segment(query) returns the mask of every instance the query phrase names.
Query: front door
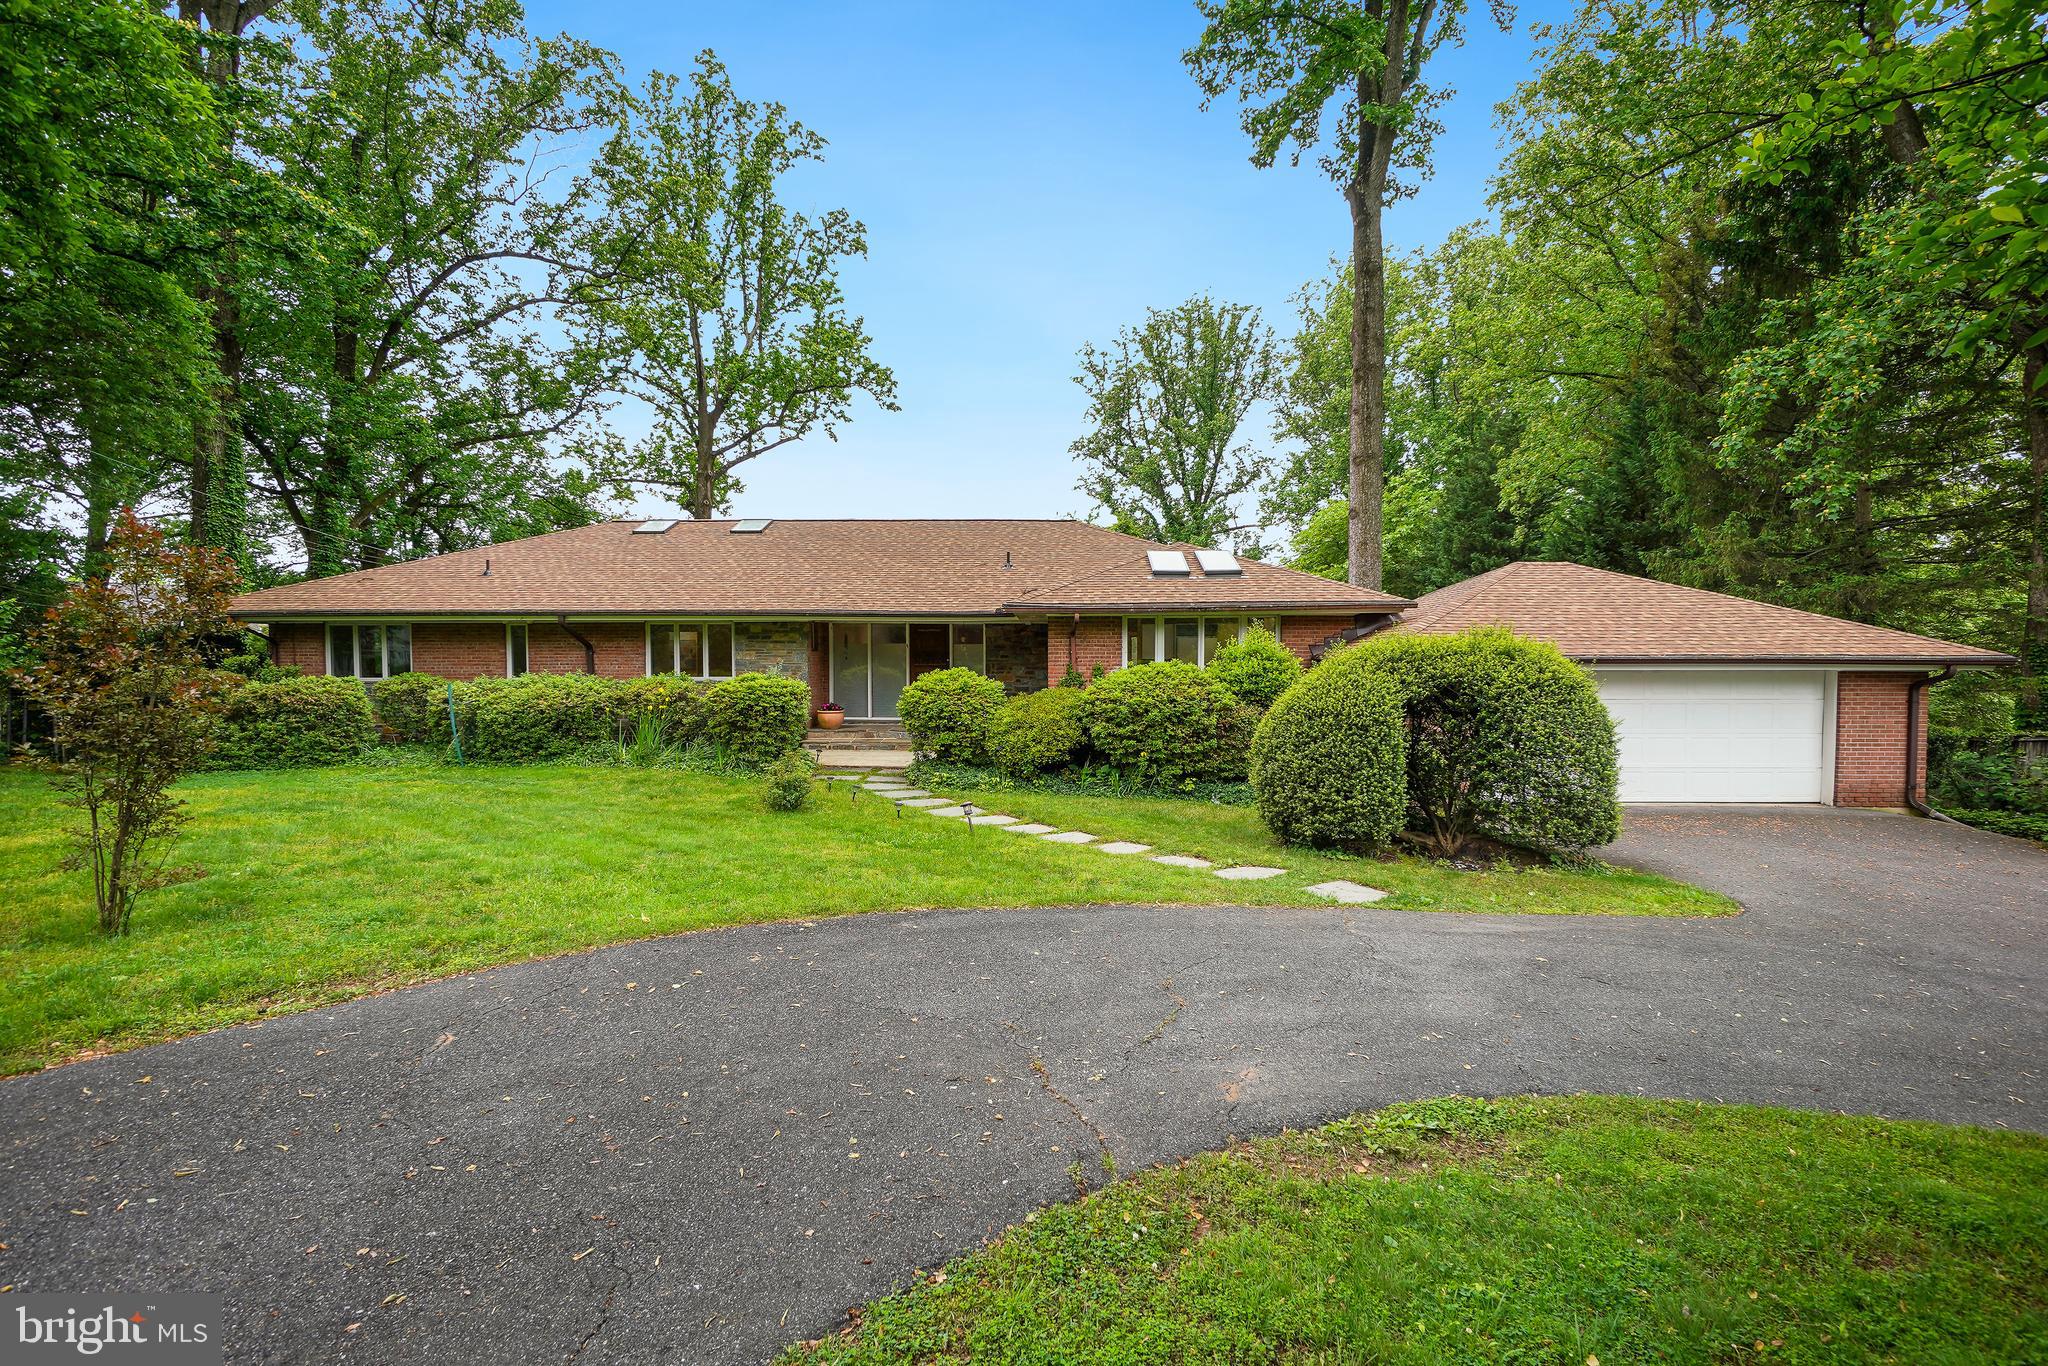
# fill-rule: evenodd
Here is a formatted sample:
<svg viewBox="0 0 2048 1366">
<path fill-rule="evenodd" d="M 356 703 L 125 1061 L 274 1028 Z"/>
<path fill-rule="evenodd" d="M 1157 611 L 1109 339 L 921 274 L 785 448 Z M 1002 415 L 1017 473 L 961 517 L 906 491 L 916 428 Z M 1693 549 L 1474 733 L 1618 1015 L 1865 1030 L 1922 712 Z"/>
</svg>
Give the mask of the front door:
<svg viewBox="0 0 2048 1366">
<path fill-rule="evenodd" d="M 909 644 L 910 666 L 910 678 L 914 680 L 927 673 L 949 667 L 950 658 L 950 627 L 943 624 L 920 624 L 911 626 Z"/>
</svg>

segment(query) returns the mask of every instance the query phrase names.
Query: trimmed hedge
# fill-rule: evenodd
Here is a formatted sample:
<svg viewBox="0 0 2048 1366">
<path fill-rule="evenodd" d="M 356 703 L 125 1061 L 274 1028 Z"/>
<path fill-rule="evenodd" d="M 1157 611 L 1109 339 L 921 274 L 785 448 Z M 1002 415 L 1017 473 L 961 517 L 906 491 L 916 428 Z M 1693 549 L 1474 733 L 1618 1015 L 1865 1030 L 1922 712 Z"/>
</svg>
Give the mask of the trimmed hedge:
<svg viewBox="0 0 2048 1366">
<path fill-rule="evenodd" d="M 1262 712 L 1269 708 L 1286 690 L 1301 678 L 1305 669 L 1300 658 L 1264 627 L 1252 627 L 1241 638 L 1224 646 L 1209 664 L 1209 672 L 1242 702 Z"/>
<path fill-rule="evenodd" d="M 358 760 L 378 739 L 370 705 L 361 682 L 350 678 L 298 677 L 269 682 L 252 682 L 234 690 L 226 699 L 207 766 L 213 769 L 268 769 L 334 765 Z"/>
<path fill-rule="evenodd" d="M 1374 637 L 1325 661 L 1321 669 L 1368 672 L 1387 680 L 1399 691 L 1408 726 L 1407 771 L 1410 828 L 1443 855 L 1455 855 L 1475 833 L 1542 850 L 1575 850 L 1608 843 L 1619 835 L 1618 764 L 1614 726 L 1589 674 L 1550 645 L 1493 626 L 1447 636 L 1393 634 Z"/>
<path fill-rule="evenodd" d="M 1006 698 L 1002 684 L 964 667 L 932 671 L 912 681 L 903 691 L 897 708 L 918 752 L 945 761 L 980 764 L 988 762 L 989 723 Z"/>
<path fill-rule="evenodd" d="M 591 751 L 617 741 L 625 687 L 620 680 L 585 674 L 528 674 L 509 679 L 481 678 L 458 687 L 458 711 L 462 719 L 464 757 L 487 762 L 522 762 L 560 758 Z"/>
<path fill-rule="evenodd" d="M 1390 680 L 1333 659 L 1312 670 L 1278 699 L 1258 725 L 1251 747 L 1249 770 L 1259 812 L 1272 832 L 1287 843 L 1369 852 L 1385 847 L 1401 829 L 1407 808 L 1407 754 L 1400 695 Z"/>
<path fill-rule="evenodd" d="M 810 719 L 811 694 L 806 682 L 751 672 L 713 686 L 704 702 L 702 735 L 741 762 L 761 767 L 802 746 Z"/>
<path fill-rule="evenodd" d="M 673 745 L 687 744 L 703 734 L 706 712 L 707 689 L 695 681 L 675 674 L 660 674 L 622 681 L 617 706 L 622 740 L 631 738 L 642 716 L 652 716 L 658 723 L 663 742 Z"/>
<path fill-rule="evenodd" d="M 370 700 L 376 719 L 402 743 L 418 744 L 447 743 L 449 738 L 448 691 L 450 681 L 421 671 L 397 674 L 373 685 L 370 691 Z"/>
<path fill-rule="evenodd" d="M 1215 778 L 1232 767 L 1228 734 L 1238 699 L 1216 679 L 1195 666 L 1178 660 L 1137 664 L 1104 675 L 1084 690 L 1086 726 L 1090 745 L 1124 777 L 1147 787 L 1178 787 Z"/>
<path fill-rule="evenodd" d="M 1077 762 L 1086 747 L 1086 693 L 1078 689 L 1058 687 L 1013 697 L 996 710 L 988 725 L 987 746 L 989 759 L 998 770 L 1012 776 L 1029 776 L 1063 769 Z"/>
</svg>

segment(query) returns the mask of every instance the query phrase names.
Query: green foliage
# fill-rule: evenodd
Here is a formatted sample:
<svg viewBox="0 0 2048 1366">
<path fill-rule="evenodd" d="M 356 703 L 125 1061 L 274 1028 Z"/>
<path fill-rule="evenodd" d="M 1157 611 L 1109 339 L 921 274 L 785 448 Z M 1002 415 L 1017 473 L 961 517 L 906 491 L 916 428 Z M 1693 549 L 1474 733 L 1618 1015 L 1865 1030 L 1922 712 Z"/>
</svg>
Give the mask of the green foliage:
<svg viewBox="0 0 2048 1366">
<path fill-rule="evenodd" d="M 749 673 L 713 686 L 705 700 L 701 735 L 741 763 L 762 767 L 802 746 L 809 724 L 811 700 L 808 685 L 797 679 Z"/>
<path fill-rule="evenodd" d="M 812 801 L 817 763 L 815 757 L 800 748 L 784 754 L 769 765 L 765 773 L 763 800 L 769 810 L 777 812 L 795 812 L 804 809 Z"/>
<path fill-rule="evenodd" d="M 218 770 L 297 768 L 346 764 L 360 759 L 378 740 L 371 705 L 362 683 L 351 678 L 317 676 L 291 678 L 273 682 L 249 682 L 229 694 L 207 767 Z"/>
<path fill-rule="evenodd" d="M 1061 687 L 1021 695 L 1004 702 L 992 715 L 987 726 L 987 756 L 997 769 L 1009 776 L 1028 776 L 1067 768 L 1079 759 L 1087 742 L 1085 719 L 1088 703 L 1085 691 Z"/>
<path fill-rule="evenodd" d="M 1288 843 L 1366 852 L 1384 848 L 1401 828 L 1406 807 L 1405 776 L 1406 753 L 1399 694 L 1388 680 L 1343 663 L 1342 651 L 1309 672 L 1277 700 L 1257 727 L 1251 747 L 1249 773 L 1261 816 L 1275 835 Z"/>
<path fill-rule="evenodd" d="M 622 724 L 636 728 L 642 720 L 653 720 L 664 744 L 689 744 L 703 735 L 708 689 L 693 680 L 673 674 L 658 674 L 627 680 L 622 684 L 619 710 Z"/>
<path fill-rule="evenodd" d="M 376 719 L 400 744 L 446 744 L 450 737 L 449 680 L 422 672 L 409 672 L 392 676 L 373 685 L 370 692 L 371 702 Z"/>
<path fill-rule="evenodd" d="M 1197 804 L 1228 807 L 1251 807 L 1256 796 L 1248 783 L 1241 781 L 1198 781 L 1168 790 L 1141 785 L 1105 763 L 1093 762 L 1045 773 L 1011 774 L 997 769 L 920 760 L 907 771 L 911 781 L 920 787 L 956 793 L 971 791 L 984 793 L 1023 792 L 1082 797 Z"/>
<path fill-rule="evenodd" d="M 1954 819 L 1968 825 L 2016 838 L 2035 840 L 2048 846 L 2048 813 L 2007 810 L 1975 810 L 1963 808 L 1950 808 L 1945 813 Z"/>
<path fill-rule="evenodd" d="M 457 686 L 457 706 L 465 758 L 484 762 L 517 763 L 599 753 L 617 741 L 624 700 L 624 684 L 614 679 L 585 674 L 526 674 L 513 679 L 481 678 Z"/>
<path fill-rule="evenodd" d="M 593 166 L 594 186 L 606 203 L 603 256 L 621 262 L 621 275 L 596 296 L 593 313 L 622 343 L 626 387 L 655 410 L 652 432 L 610 464 L 613 473 L 670 490 L 699 519 L 723 510 L 739 487 L 735 472 L 744 462 L 817 430 L 829 435 L 850 418 L 856 393 L 894 409 L 894 375 L 872 358 L 861 318 L 848 314 L 838 278 L 843 261 L 866 253 L 865 227 L 842 208 L 811 218 L 791 210 L 779 198 L 785 176 L 823 158 L 825 139 L 791 119 L 782 104 L 738 98 L 724 65 L 706 50 L 686 83 L 657 71 L 639 92 L 619 97 L 623 117 Z"/>
<path fill-rule="evenodd" d="M 1482 628 L 1450 636 L 1393 633 L 1372 638 L 1333 657 L 1322 667 L 1372 674 L 1393 684 L 1407 720 L 1407 781 L 1410 827 L 1443 855 L 1456 856 L 1476 833 L 1542 850 L 1576 850 L 1611 842 L 1620 832 L 1617 753 L 1613 724 L 1589 675 L 1550 644 L 1519 637 L 1501 628 Z"/>
<path fill-rule="evenodd" d="M 1086 687 L 1087 681 L 1077 668 L 1070 664 L 1054 686 L 1065 689 L 1080 689 Z"/>
<path fill-rule="evenodd" d="M 1006 699 L 1001 683 L 965 668 L 952 668 L 926 673 L 904 687 L 897 710 L 919 753 L 939 759 L 974 764 L 987 763 L 990 723 Z"/>
<path fill-rule="evenodd" d="M 1208 664 L 1209 672 L 1242 702 L 1261 711 L 1268 709 L 1279 696 L 1302 676 L 1304 666 L 1298 656 L 1269 631 L 1261 627 L 1252 627 L 1239 639 L 1225 645 Z"/>
<path fill-rule="evenodd" d="M 1939 809 L 1960 808 L 1979 812 L 2007 812 L 2048 817 L 2048 774 L 2033 777 L 2022 772 L 2013 753 L 2006 748 L 1982 749 L 1959 748 L 1950 751 L 1933 767 L 1930 797 Z"/>
<path fill-rule="evenodd" d="M 1088 432 L 1069 448 L 1084 470 L 1077 488 L 1111 513 L 1117 528 L 1150 540 L 1213 547 L 1240 526 L 1234 501 L 1264 478 L 1271 461 L 1250 444 L 1237 442 L 1238 430 L 1252 406 L 1273 396 L 1276 346 L 1257 309 L 1197 296 L 1170 310 L 1148 310 L 1142 325 L 1123 330 L 1107 350 L 1083 346 L 1077 383 L 1089 397 Z"/>
<path fill-rule="evenodd" d="M 1126 779 L 1144 787 L 1179 788 L 1223 776 L 1232 765 L 1227 733 L 1238 701 L 1221 683 L 1195 666 L 1178 660 L 1138 664 L 1102 675 L 1083 692 L 1089 745 Z"/>
</svg>

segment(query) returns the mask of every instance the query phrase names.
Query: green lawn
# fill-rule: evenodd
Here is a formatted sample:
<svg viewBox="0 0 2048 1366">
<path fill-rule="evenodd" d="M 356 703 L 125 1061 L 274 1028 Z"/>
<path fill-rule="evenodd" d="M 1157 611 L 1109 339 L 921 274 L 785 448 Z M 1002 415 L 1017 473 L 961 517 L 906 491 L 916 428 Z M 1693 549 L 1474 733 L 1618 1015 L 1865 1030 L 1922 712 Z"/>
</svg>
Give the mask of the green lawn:
<svg viewBox="0 0 2048 1366">
<path fill-rule="evenodd" d="M 857 1333 L 790 1351 L 795 1362 L 1447 1362 L 1846 1362 L 1959 1363 L 2048 1361 L 2048 1142 L 2036 1136 L 1768 1109 L 1597 1098 L 1422 1102 L 1146 1172 L 1079 1202 L 1044 1210 L 991 1246 L 864 1310 Z"/>
<path fill-rule="evenodd" d="M 0 770 L 0 856 L 9 895 L 0 917 L 0 1073 L 356 996 L 383 987 L 634 938 L 747 922 L 924 907 L 1111 903 L 1327 905 L 1301 890 L 1313 881 L 1350 876 L 1398 892 L 1391 905 L 1439 910 L 1713 914 L 1733 909 L 1723 898 L 1647 875 L 1602 870 L 1466 873 L 1413 861 L 1383 863 L 1278 850 L 1248 810 L 1110 799 L 1005 799 L 1014 810 L 1215 859 L 1271 861 L 1290 875 L 1247 884 L 907 813 L 833 783 L 815 810 L 782 816 L 761 809 L 758 782 L 668 771 L 593 767 L 453 768 L 424 765 L 200 776 L 182 786 L 194 818 L 174 857 L 206 875 L 146 896 L 127 941 L 107 942 L 95 935 L 86 875 L 59 870 L 68 817 L 40 776 Z"/>
</svg>

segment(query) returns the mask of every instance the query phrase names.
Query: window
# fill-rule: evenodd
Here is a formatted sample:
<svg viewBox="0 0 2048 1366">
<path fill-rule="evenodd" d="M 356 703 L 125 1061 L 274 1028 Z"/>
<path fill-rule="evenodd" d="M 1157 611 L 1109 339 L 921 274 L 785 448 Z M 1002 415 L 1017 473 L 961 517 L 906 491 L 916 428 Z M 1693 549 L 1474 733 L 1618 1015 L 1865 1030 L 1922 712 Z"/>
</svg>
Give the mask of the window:
<svg viewBox="0 0 2048 1366">
<path fill-rule="evenodd" d="M 529 672 L 528 653 L 528 627 L 524 624 L 508 624 L 506 632 L 507 677 L 517 677 Z"/>
<path fill-rule="evenodd" d="M 411 671 L 412 667 L 410 625 L 333 624 L 327 626 L 329 675 L 376 680 Z"/>
<path fill-rule="evenodd" d="M 981 625 L 963 625 L 952 627 L 951 661 L 952 667 L 969 669 L 977 673 L 986 673 L 985 628 Z"/>
<path fill-rule="evenodd" d="M 1267 616 L 1241 617 L 1230 616 L 1197 618 L 1155 618 L 1142 617 L 1126 618 L 1124 664 L 1169 660 L 1179 660 L 1203 667 L 1213 659 L 1223 646 L 1240 638 L 1250 626 L 1260 626 L 1279 637 L 1279 618 Z"/>
<path fill-rule="evenodd" d="M 675 673 L 699 679 L 732 678 L 734 671 L 734 626 L 728 622 L 652 623 L 648 629 L 648 674 Z"/>
</svg>

